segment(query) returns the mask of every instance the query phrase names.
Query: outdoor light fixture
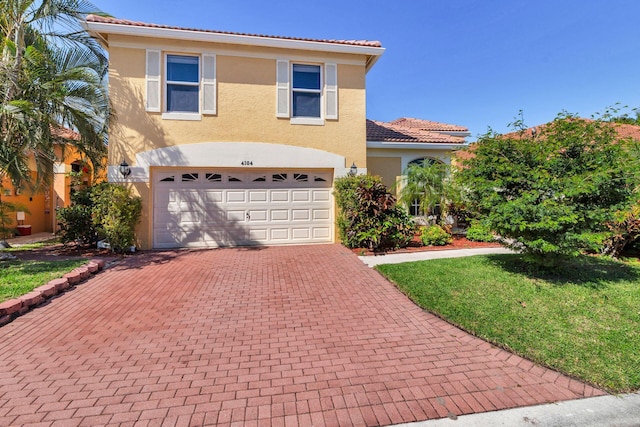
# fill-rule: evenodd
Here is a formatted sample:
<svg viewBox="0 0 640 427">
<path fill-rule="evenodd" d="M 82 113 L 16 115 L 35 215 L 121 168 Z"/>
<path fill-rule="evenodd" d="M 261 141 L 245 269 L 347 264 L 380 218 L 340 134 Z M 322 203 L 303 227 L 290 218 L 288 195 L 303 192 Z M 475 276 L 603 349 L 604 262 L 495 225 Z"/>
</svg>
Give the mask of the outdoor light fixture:
<svg viewBox="0 0 640 427">
<path fill-rule="evenodd" d="M 356 165 L 354 161 L 349 170 L 348 175 L 352 177 L 356 175 L 358 170 L 357 166 Z"/>
<path fill-rule="evenodd" d="M 131 169 L 127 162 L 123 159 L 122 163 L 119 166 L 119 171 L 122 176 L 126 179 L 131 173 Z"/>
</svg>

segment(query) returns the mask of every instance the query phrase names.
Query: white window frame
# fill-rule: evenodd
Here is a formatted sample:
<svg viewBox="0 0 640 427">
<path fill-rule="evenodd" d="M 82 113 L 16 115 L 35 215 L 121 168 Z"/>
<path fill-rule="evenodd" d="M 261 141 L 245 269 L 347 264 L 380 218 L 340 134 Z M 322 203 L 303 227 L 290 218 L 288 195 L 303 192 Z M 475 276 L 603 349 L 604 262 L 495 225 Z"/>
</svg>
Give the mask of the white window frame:
<svg viewBox="0 0 640 427">
<path fill-rule="evenodd" d="M 290 83 L 289 100 L 291 110 L 290 113 L 290 124 L 311 125 L 324 125 L 325 122 L 324 117 L 324 79 L 323 64 L 309 62 L 295 61 L 296 62 L 291 61 L 289 69 L 289 79 Z M 320 117 L 312 117 L 294 116 L 294 105 L 293 100 L 294 96 L 294 92 L 311 93 L 316 93 L 320 95 Z M 295 65 L 309 65 L 318 67 L 320 74 L 320 89 L 298 89 L 294 88 L 293 79 L 293 70 Z"/>
<path fill-rule="evenodd" d="M 163 91 L 163 112 L 162 119 L 187 120 L 197 121 L 201 120 L 202 114 L 202 92 L 203 88 L 202 81 L 202 55 L 170 52 L 164 52 L 164 56 L 163 61 L 164 67 L 162 87 Z M 178 112 L 168 111 L 168 85 L 170 84 L 182 85 L 185 86 L 198 87 L 198 112 Z M 168 71 L 168 56 L 177 56 L 197 58 L 198 60 L 198 82 L 169 81 L 167 77 Z"/>
</svg>

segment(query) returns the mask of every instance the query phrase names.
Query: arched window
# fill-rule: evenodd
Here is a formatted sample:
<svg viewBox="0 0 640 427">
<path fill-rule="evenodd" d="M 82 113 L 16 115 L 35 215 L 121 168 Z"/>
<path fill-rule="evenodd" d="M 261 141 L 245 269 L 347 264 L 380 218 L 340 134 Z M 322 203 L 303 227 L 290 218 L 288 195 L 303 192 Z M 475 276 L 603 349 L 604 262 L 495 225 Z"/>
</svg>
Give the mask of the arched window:
<svg viewBox="0 0 640 427">
<path fill-rule="evenodd" d="M 433 158 L 427 157 L 422 157 L 424 158 L 420 158 L 410 161 L 407 166 L 414 165 L 418 165 L 422 166 L 426 164 L 427 165 L 432 165 L 438 163 L 444 163 L 441 161 Z"/>
</svg>

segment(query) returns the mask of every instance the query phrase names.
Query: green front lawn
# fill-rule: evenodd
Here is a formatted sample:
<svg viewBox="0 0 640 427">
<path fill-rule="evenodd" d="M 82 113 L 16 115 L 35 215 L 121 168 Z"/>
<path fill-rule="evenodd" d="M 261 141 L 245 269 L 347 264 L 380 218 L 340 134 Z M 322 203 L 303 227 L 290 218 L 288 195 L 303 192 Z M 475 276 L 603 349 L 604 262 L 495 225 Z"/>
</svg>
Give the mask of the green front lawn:
<svg viewBox="0 0 640 427">
<path fill-rule="evenodd" d="M 80 266 L 86 264 L 86 260 L 78 260 L 42 261 L 4 261 L 0 262 L 0 302 L 20 296 L 29 292 L 53 279 L 61 277 L 75 268 Z"/>
<path fill-rule="evenodd" d="M 478 336 L 530 359 L 614 392 L 640 390 L 640 263 L 625 263 L 585 256 L 562 266 L 552 273 L 538 272 L 522 263 L 519 255 L 488 255 L 463 258 L 434 260 L 412 263 L 383 265 L 376 267 L 420 306 Z"/>
</svg>

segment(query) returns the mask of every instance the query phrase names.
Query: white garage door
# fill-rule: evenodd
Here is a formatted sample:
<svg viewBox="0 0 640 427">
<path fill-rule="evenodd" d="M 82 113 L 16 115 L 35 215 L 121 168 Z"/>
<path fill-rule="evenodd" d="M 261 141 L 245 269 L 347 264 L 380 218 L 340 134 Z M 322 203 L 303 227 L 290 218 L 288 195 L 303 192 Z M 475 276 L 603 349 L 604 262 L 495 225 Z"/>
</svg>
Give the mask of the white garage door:
<svg viewBox="0 0 640 427">
<path fill-rule="evenodd" d="M 331 242 L 333 235 L 333 204 L 331 196 L 332 171 L 251 170 L 182 169 L 154 173 L 153 232 L 155 248 L 236 246 L 241 245 L 270 245 Z"/>
</svg>

